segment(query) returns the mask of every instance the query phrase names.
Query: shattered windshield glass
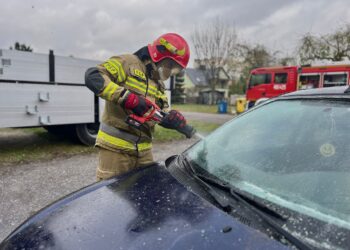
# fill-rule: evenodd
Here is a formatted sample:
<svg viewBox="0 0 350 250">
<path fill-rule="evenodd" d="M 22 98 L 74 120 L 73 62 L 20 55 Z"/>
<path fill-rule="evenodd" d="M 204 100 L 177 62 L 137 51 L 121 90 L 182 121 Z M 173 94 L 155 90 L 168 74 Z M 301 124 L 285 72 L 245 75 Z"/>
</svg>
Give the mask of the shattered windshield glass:
<svg viewBox="0 0 350 250">
<path fill-rule="evenodd" d="M 235 119 L 192 147 L 185 153 L 189 159 L 199 166 L 222 180 L 227 181 L 233 186 L 270 202 L 339 227 L 350 228 L 350 194 L 350 164 L 350 142 L 350 103 L 345 101 L 319 100 L 279 100 L 263 106 L 252 112 L 248 112 L 239 118 Z"/>
</svg>

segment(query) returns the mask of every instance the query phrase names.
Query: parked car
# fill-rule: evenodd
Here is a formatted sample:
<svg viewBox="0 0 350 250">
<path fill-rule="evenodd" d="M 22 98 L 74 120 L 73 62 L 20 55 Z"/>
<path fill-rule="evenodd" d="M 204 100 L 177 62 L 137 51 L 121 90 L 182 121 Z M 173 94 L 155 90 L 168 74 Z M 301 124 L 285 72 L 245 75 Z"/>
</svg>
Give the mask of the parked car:
<svg viewBox="0 0 350 250">
<path fill-rule="evenodd" d="M 337 87 L 294 92 L 260 104 L 227 123 L 180 155 L 171 157 L 163 164 L 154 164 L 134 171 L 128 174 L 91 185 L 65 197 L 40 211 L 21 225 L 1 243 L 0 249 L 289 249 L 347 249 L 350 245 L 350 103 L 350 94 L 347 87 Z"/>
</svg>

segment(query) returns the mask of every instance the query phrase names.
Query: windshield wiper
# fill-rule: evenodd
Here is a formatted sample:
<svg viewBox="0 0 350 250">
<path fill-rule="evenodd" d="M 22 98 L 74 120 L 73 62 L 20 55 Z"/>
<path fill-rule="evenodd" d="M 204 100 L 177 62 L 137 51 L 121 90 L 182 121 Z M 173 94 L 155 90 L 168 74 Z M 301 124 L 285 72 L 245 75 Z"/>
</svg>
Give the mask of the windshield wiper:
<svg viewBox="0 0 350 250">
<path fill-rule="evenodd" d="M 223 197 L 214 191 L 210 186 L 213 185 L 223 190 L 229 191 L 229 193 L 235 201 L 246 206 L 251 211 L 258 215 L 266 224 L 276 232 L 281 235 L 285 238 L 292 244 L 301 249 L 312 249 L 309 245 L 300 240 L 284 229 L 274 220 L 269 216 L 272 216 L 284 222 L 288 219 L 283 215 L 272 209 L 268 207 L 264 204 L 256 201 L 252 199 L 238 191 L 226 182 L 214 177 L 200 173 L 196 170 L 188 159 L 184 157 L 182 157 L 183 162 L 185 163 L 185 167 L 192 173 L 193 177 L 199 181 L 207 188 L 209 193 L 222 208 L 234 208 L 235 206 L 227 198 Z"/>
<path fill-rule="evenodd" d="M 247 205 L 252 206 L 257 209 L 271 216 L 284 222 L 288 220 L 289 217 L 274 210 L 273 208 L 269 207 L 263 203 L 258 201 L 251 198 L 234 188 L 230 185 L 227 183 L 223 182 L 216 178 L 201 174 L 196 174 L 196 176 L 200 179 L 224 189 L 228 190 L 230 194 L 236 201 L 240 201 L 244 200 L 245 203 L 249 203 L 245 205 Z"/>
<path fill-rule="evenodd" d="M 196 170 L 193 165 L 188 159 L 184 157 L 183 159 L 186 163 L 186 164 L 189 168 L 189 169 L 195 177 L 200 178 L 203 182 L 203 180 L 207 183 L 214 185 L 219 188 L 228 191 L 231 195 L 236 201 L 240 201 L 242 199 L 246 202 L 248 202 L 250 206 L 253 206 L 263 212 L 273 217 L 282 221 L 286 221 L 289 217 L 278 212 L 273 209 L 274 208 L 269 207 L 263 203 L 251 198 L 234 188 L 228 183 L 223 181 L 218 178 L 207 175 Z M 239 196 L 238 198 L 236 197 Z"/>
</svg>

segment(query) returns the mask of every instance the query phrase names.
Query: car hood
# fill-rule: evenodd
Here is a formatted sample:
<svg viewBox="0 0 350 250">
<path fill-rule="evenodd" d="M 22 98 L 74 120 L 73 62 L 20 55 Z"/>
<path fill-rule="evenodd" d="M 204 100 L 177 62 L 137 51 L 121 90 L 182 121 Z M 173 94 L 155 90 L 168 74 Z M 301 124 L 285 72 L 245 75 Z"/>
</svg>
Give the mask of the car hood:
<svg viewBox="0 0 350 250">
<path fill-rule="evenodd" d="M 4 241 L 0 246 L 1 249 L 258 249 L 282 249 L 286 247 L 275 240 L 269 239 L 266 235 L 241 223 L 203 199 L 192 193 L 180 183 L 162 166 L 156 164 L 139 170 L 126 175 L 97 183 L 73 193 L 42 210 L 25 222 L 8 237 Z"/>
</svg>

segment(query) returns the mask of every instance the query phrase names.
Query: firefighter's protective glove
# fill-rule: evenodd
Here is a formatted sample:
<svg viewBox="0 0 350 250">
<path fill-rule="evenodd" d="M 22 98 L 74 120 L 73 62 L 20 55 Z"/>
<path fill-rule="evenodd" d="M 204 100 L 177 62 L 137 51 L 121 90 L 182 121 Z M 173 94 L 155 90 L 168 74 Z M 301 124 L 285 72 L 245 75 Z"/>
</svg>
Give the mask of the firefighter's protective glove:
<svg viewBox="0 0 350 250">
<path fill-rule="evenodd" d="M 184 127 L 186 125 L 186 121 L 183 115 L 179 112 L 175 110 L 171 110 L 162 120 L 160 124 L 162 126 L 169 129 L 176 129 Z"/>
<path fill-rule="evenodd" d="M 138 116 L 142 117 L 148 110 L 152 108 L 152 106 L 148 103 L 146 102 L 145 98 L 139 95 L 134 94 L 129 91 L 128 91 L 124 94 L 123 98 L 122 105 L 125 109 L 128 109 Z"/>
<path fill-rule="evenodd" d="M 171 110 L 163 119 L 160 124 L 162 126 L 166 128 L 173 129 L 174 129 L 183 134 L 188 138 L 191 138 L 196 132 L 196 131 L 192 126 L 188 125 L 185 119 L 181 113 L 175 110 Z"/>
</svg>

